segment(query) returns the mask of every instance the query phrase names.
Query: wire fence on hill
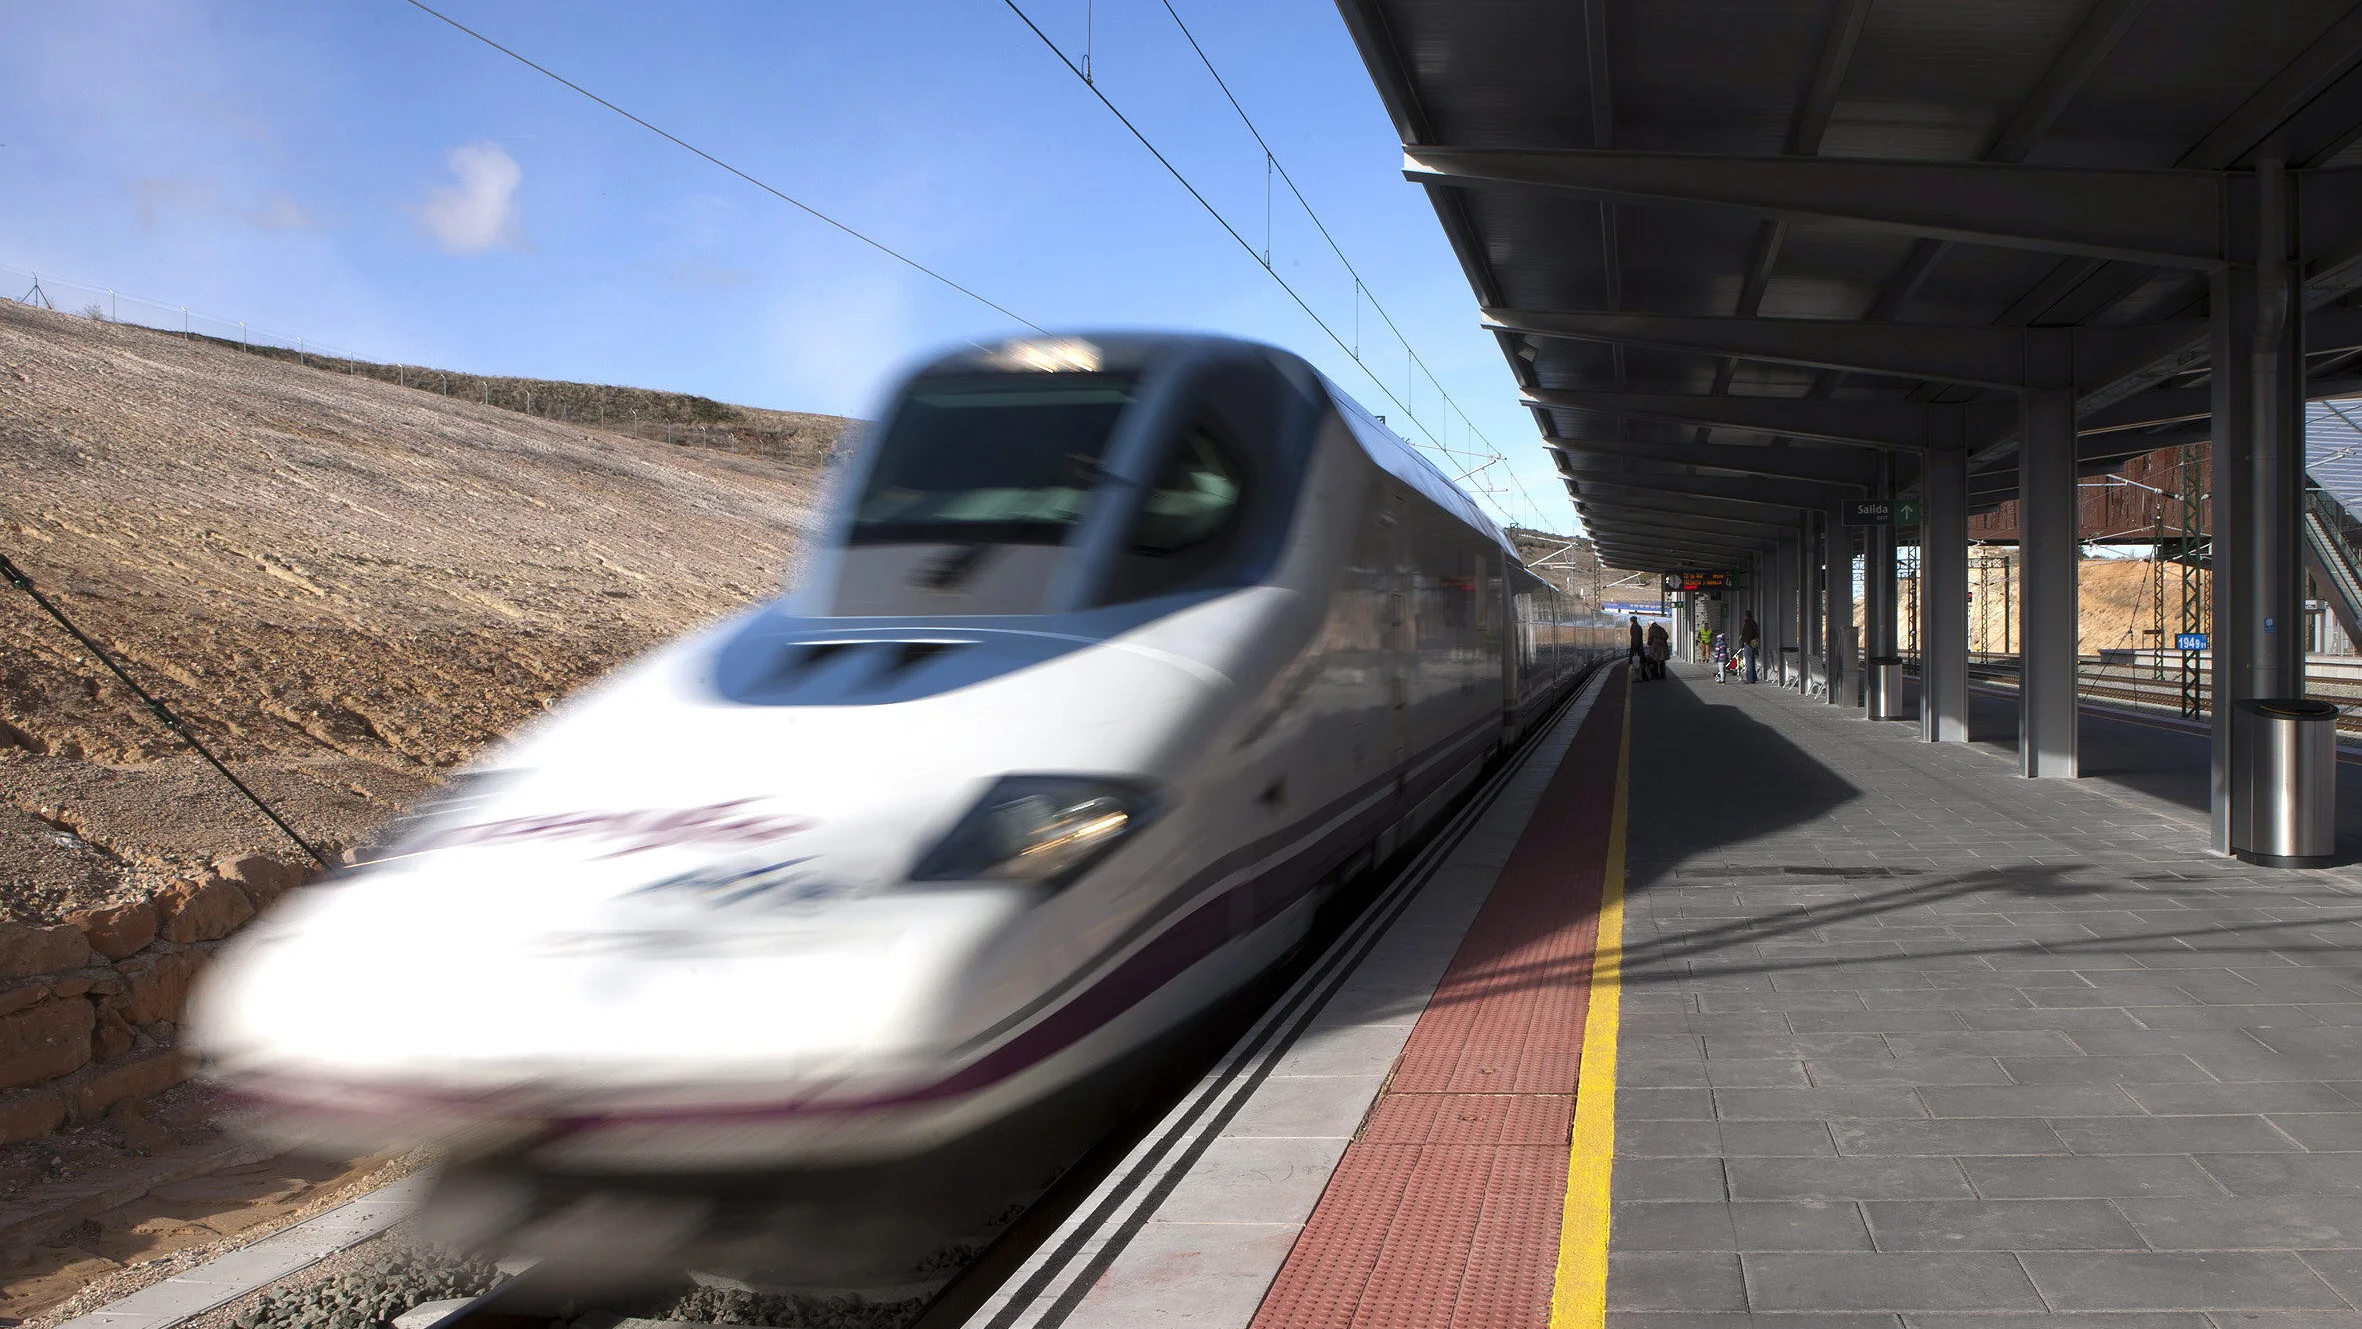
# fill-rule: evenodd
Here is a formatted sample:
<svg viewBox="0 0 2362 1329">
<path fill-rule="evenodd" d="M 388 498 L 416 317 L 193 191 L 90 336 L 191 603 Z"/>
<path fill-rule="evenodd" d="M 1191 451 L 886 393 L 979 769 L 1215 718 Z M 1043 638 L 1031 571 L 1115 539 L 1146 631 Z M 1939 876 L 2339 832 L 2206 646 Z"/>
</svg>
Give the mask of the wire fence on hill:
<svg viewBox="0 0 2362 1329">
<path fill-rule="evenodd" d="M 237 345 L 246 349 L 292 351 L 299 360 L 319 356 L 362 362 L 372 358 L 350 349 L 190 308 L 43 273 L 0 265 L 0 297 L 16 302 L 117 323 L 127 323 Z"/>
</svg>

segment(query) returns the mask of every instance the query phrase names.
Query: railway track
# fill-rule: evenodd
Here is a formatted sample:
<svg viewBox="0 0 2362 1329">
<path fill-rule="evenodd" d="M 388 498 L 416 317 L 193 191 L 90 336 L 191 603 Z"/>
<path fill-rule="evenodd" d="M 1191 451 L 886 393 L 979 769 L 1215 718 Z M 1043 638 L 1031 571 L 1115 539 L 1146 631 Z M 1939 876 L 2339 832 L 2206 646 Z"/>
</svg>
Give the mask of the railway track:
<svg viewBox="0 0 2362 1329">
<path fill-rule="evenodd" d="M 2085 660 L 2079 667 L 2078 695 L 2087 700 L 2106 701 L 2169 715 L 2183 715 L 2183 694 L 2178 661 L 2168 659 L 2161 679 L 2154 665 L 2145 660 L 2128 664 Z M 2341 738 L 2362 742 L 2362 661 L 2349 664 L 2314 661 L 2307 664 L 2307 695 L 2339 706 L 2338 732 Z M 2019 685 L 2019 669 L 2013 657 L 1971 657 L 1970 674 L 1973 681 L 2012 690 Z M 2202 672 L 2198 689 L 2199 715 L 2209 714 L 2212 702 L 2211 680 Z"/>
<path fill-rule="evenodd" d="M 1224 1071 L 1259 1047 L 1303 1000 L 1308 985 L 1342 980 L 1354 961 L 1497 798 L 1543 736 L 1552 731 L 1603 668 L 1603 662 L 1574 677 L 1547 719 L 1532 726 L 1517 747 L 1503 754 L 1454 811 L 1364 888 L 1339 895 L 1293 957 L 1199 1023 L 1144 1106 L 1095 1144 L 968 1258 L 931 1283 L 898 1286 L 892 1300 L 857 1300 L 842 1289 L 756 1289 L 683 1271 L 676 1283 L 584 1291 L 579 1272 L 536 1264 L 426 1324 L 410 1319 L 407 1329 L 651 1329 L 660 1324 L 843 1326 L 847 1329 L 958 1329 L 1086 1203 L 1112 1183 L 1152 1135 L 1172 1131 L 1193 1096 L 1223 1091 Z M 675 1305 L 701 1287 L 725 1309 L 733 1302 L 750 1318 L 677 1321 L 649 1318 L 648 1306 Z"/>
</svg>

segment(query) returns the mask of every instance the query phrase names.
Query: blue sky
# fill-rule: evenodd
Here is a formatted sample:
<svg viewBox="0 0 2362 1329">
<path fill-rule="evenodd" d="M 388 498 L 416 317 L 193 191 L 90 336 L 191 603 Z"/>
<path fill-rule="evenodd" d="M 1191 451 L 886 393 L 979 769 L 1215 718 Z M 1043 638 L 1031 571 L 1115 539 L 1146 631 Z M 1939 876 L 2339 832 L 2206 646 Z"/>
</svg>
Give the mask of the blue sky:
<svg viewBox="0 0 2362 1329">
<path fill-rule="evenodd" d="M 934 348 L 1011 332 L 1008 321 L 395 0 L 335 4 L 0 0 L 0 48 L 11 52 L 0 112 L 0 267 L 126 291 L 375 356 L 475 371 L 637 384 L 780 408 L 862 414 L 897 367 Z M 1045 327 L 1175 326 L 1257 337 L 1303 352 L 1397 426 L 1404 414 L 1166 174 L 1000 0 L 681 5 L 448 0 L 441 10 Z M 1401 180 L 1399 144 L 1333 6 L 1319 1 L 1175 0 L 1176 7 L 1411 344 L 1521 479 L 1484 496 L 1497 513 L 1568 530 L 1575 520 L 1422 191 Z M 1264 159 L 1158 0 L 1019 0 L 1026 12 L 1079 63 L 1087 34 L 1095 79 L 1258 249 L 1266 243 Z M 1281 190 L 1268 231 L 1274 265 L 1350 340 L 1353 282 Z M 1362 304 L 1363 361 L 1451 447 L 1484 450 Z"/>
</svg>

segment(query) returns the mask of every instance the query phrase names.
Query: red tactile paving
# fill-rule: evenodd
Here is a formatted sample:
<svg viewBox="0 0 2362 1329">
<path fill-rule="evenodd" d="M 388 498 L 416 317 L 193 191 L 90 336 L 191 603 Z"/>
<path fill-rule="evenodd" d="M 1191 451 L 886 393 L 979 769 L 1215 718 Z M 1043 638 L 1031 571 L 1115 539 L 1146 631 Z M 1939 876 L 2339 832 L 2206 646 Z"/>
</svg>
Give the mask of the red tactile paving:
<svg viewBox="0 0 2362 1329">
<path fill-rule="evenodd" d="M 1606 683 L 1399 1058 L 1396 1067 L 1257 1312 L 1254 1329 L 1532 1329 L 1548 1322 L 1568 1167 L 1567 1155 L 1624 707 L 1624 670 Z"/>
</svg>

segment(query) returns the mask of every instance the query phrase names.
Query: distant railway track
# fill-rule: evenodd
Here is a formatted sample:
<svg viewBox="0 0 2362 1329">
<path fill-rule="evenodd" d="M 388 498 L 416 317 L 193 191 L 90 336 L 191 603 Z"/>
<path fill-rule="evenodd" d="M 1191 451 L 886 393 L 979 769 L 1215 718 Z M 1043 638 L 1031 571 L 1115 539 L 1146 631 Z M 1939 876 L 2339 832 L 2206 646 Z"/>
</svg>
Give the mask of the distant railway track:
<svg viewBox="0 0 2362 1329">
<path fill-rule="evenodd" d="M 2169 715 L 2182 715 L 2183 700 L 2180 659 L 2168 656 L 2160 679 L 2155 664 L 2147 659 L 2124 662 L 2084 659 L 2079 666 L 2078 695 L 2086 700 L 2109 702 Z M 2362 658 L 2352 663 L 2313 661 L 2307 663 L 2307 695 L 2337 705 L 2341 711 L 2337 726 L 2340 737 L 2362 741 Z M 2019 685 L 2019 668 L 2015 657 L 1980 655 L 1971 657 L 1970 676 L 1974 681 L 2013 690 Z M 2211 675 L 2201 672 L 2198 688 L 2199 715 L 2210 714 L 2212 699 Z"/>
</svg>

